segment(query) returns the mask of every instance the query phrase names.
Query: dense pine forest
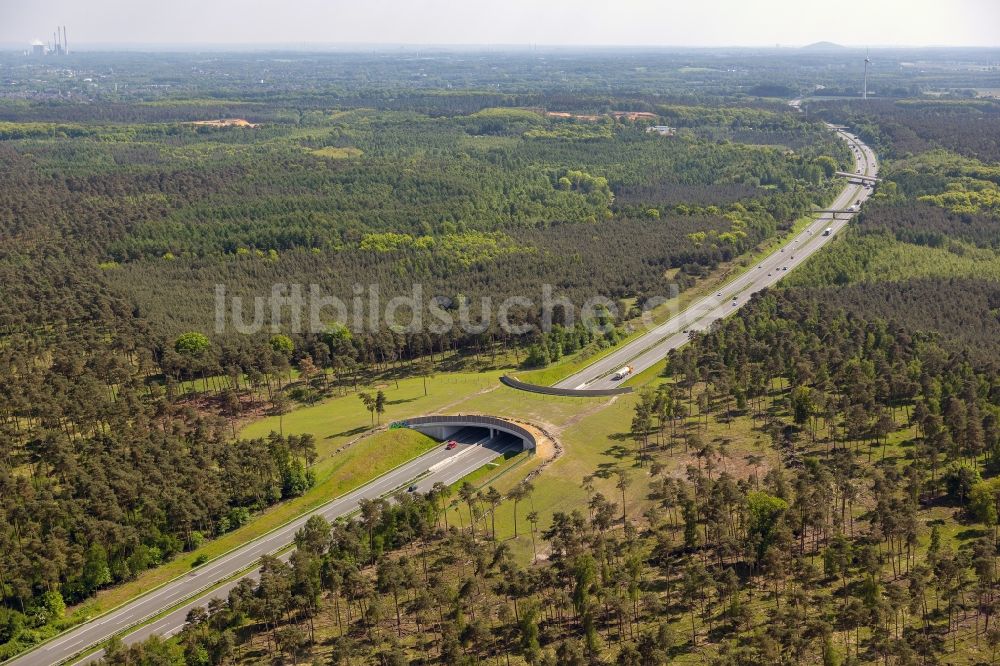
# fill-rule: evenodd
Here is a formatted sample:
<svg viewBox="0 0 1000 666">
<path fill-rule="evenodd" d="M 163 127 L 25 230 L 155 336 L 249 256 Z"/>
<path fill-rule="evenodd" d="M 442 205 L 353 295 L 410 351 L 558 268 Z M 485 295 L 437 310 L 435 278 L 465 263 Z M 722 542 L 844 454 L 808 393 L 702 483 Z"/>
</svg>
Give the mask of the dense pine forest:
<svg viewBox="0 0 1000 666">
<path fill-rule="evenodd" d="M 1000 297 L 996 279 L 975 274 L 996 247 L 996 211 L 981 202 L 946 198 L 958 182 L 977 181 L 975 191 L 989 197 L 996 167 L 987 158 L 972 165 L 960 148 L 964 124 L 938 116 L 934 146 L 886 160 L 887 179 L 855 228 L 774 292 L 758 296 L 739 314 L 670 356 L 662 379 L 647 384 L 636 402 L 619 461 L 579 480 L 589 499 L 578 511 L 554 514 L 548 527 L 522 513 L 521 529 L 531 531 L 532 562 L 518 562 L 490 524 L 500 505 L 531 500 L 532 484 L 516 485 L 504 494 L 468 487 L 457 489 L 468 520 L 456 529 L 442 510 L 455 491 L 447 488 L 366 512 L 360 521 L 330 526 L 317 521 L 301 532 L 290 563 L 267 562 L 259 583 L 247 583 L 207 611 L 190 616 L 177 644 L 113 647 L 106 663 L 124 663 L 158 653 L 179 660 L 321 659 L 326 663 L 402 663 L 661 664 L 894 663 L 993 663 L 1000 640 L 995 624 L 1000 393 L 996 340 Z M 932 250 L 920 263 L 957 256 L 970 260 L 968 278 L 906 262 L 890 274 L 873 266 L 875 246 Z M 730 450 L 747 430 L 763 436 L 767 448 L 736 460 Z M 899 120 L 893 106 L 880 102 L 864 121 L 882 132 Z M 627 504 L 626 489 L 642 484 L 641 500 Z M 594 489 L 599 478 L 622 493 L 606 495 Z"/>
<path fill-rule="evenodd" d="M 833 188 L 817 158 L 831 155 L 843 163 L 845 150 L 816 125 L 784 112 L 664 107 L 661 112 L 691 126 L 670 139 L 645 132 L 645 124 L 607 119 L 594 122 L 552 119 L 532 110 L 485 109 L 467 116 L 435 118 L 409 113 L 315 112 L 295 122 L 266 124 L 258 128 L 214 128 L 181 124 L 89 126 L 77 137 L 73 126 L 46 125 L 5 141 L 4 167 L 16 175 L 6 201 L 13 264 L 32 250 L 48 254 L 68 243 L 102 273 L 100 281 L 129 294 L 144 317 L 163 335 L 174 335 L 212 322 L 212 291 L 205 284 L 227 283 L 234 294 L 259 295 L 277 281 L 320 284 L 327 292 L 349 300 L 352 285 L 377 282 L 385 294 L 407 293 L 415 279 L 437 297 L 538 294 L 541 284 L 559 285 L 575 303 L 597 293 L 614 298 L 639 298 L 667 291 L 666 269 L 696 276 L 756 245 L 829 196 Z M 755 131 L 738 143 L 720 141 L 749 123 Z M 49 201 L 62 212 L 54 219 L 34 201 Z M 785 140 L 805 144 L 794 154 L 783 148 Z"/>
<path fill-rule="evenodd" d="M 93 600 L 315 491 L 322 439 L 282 425 L 297 409 L 358 395 L 378 426 L 391 388 L 407 377 L 446 378 L 453 373 L 535 368 L 594 354 L 626 337 L 643 303 L 680 289 L 682 299 L 738 269 L 840 190 L 850 153 L 822 121 L 853 127 L 885 160 L 875 195 L 846 233 L 771 291 L 676 353 L 629 398 L 605 404 L 584 445 L 612 453 L 571 481 L 583 498 L 575 509 L 546 507 L 546 469 L 497 485 L 473 480 L 366 504 L 353 520 L 308 522 L 290 558 L 264 558 L 262 574 L 190 616 L 180 635 L 129 646 L 112 640 L 103 659 L 110 664 L 330 663 L 347 664 L 992 663 L 1000 635 L 995 625 L 1000 395 L 1000 211 L 997 101 L 972 96 L 997 85 L 994 71 L 950 70 L 952 58 L 979 64 L 982 53 L 941 53 L 942 69 L 919 73 L 902 66 L 873 75 L 879 99 L 846 101 L 856 78 L 831 68 L 831 55 L 602 53 L 549 59 L 523 54 L 416 59 L 378 54 L 255 59 L 223 54 L 197 62 L 185 55 L 75 55 L 73 78 L 37 62 L 0 58 L 0 397 L 0 658 L 9 657 L 81 621 Z M 356 284 L 405 295 L 415 282 L 447 308 L 482 298 L 537 297 L 545 284 L 574 304 L 599 294 L 618 305 L 602 335 L 561 320 L 551 333 L 510 334 L 491 321 L 478 332 L 407 332 L 392 324 L 355 331 L 331 319 L 318 330 L 269 329 L 250 335 L 213 329 L 214 286 L 243 297 L 266 296 L 274 283 L 316 284 L 348 301 Z M 264 418 L 279 419 L 271 436 L 242 436 L 241 427 Z M 819 85 L 826 91 L 798 113 L 786 103 Z M 515 315 L 537 325 L 543 313 L 531 305 Z"/>
<path fill-rule="evenodd" d="M 56 101 L 12 86 L 0 102 L 0 229 L 2 363 L 3 507 L 0 559 L 4 655 L 10 655 L 76 620 L 72 609 L 97 591 L 124 582 L 241 525 L 273 504 L 298 496 L 313 485 L 314 442 L 309 436 L 232 440 L 243 421 L 355 388 L 378 378 L 438 372 L 470 362 L 480 367 L 547 363 L 585 347 L 614 345 L 616 329 L 600 337 L 573 325 L 546 335 L 509 336 L 493 322 L 481 333 L 445 331 L 350 330 L 331 320 L 321 330 L 265 332 L 252 336 L 213 329 L 214 284 L 226 284 L 233 295 L 267 294 L 274 282 L 316 284 L 347 300 L 354 284 L 375 284 L 386 296 L 406 292 L 418 280 L 430 296 L 450 302 L 538 294 L 546 283 L 575 304 L 598 294 L 622 303 L 619 313 L 606 313 L 612 327 L 623 324 L 647 298 L 673 293 L 779 234 L 838 188 L 831 165 L 847 165 L 846 149 L 820 126 L 769 100 L 709 107 L 691 100 L 523 89 L 521 96 L 412 90 L 401 103 L 377 103 L 383 91 L 289 90 L 286 100 L 231 97 L 221 85 L 166 100 L 139 91 L 156 70 L 122 67 L 119 100 L 86 86 Z M 108 72 L 95 56 L 81 55 L 76 67 L 101 82 Z M 10 72 L 49 76 L 31 64 L 4 61 Z M 677 127 L 675 137 L 645 131 L 656 121 Z M 306 66 L 288 80 L 290 87 L 308 85 Z M 517 316 L 536 323 L 541 313 L 533 306 Z M 620 109 L 646 113 L 629 120 L 611 113 Z M 247 122 L 211 124 L 219 118 L 239 117 Z M 589 116 L 546 115 L 548 110 Z"/>
<path fill-rule="evenodd" d="M 930 334 L 915 333 L 881 318 L 854 316 L 814 295 L 788 290 L 756 298 L 747 310 L 669 358 L 665 382 L 642 392 L 629 433 L 635 446 L 622 463 L 579 480 L 590 496 L 587 505 L 539 526 L 532 511 L 521 514 L 521 529 L 530 531 L 535 563 L 519 563 L 495 533 L 494 513 L 502 502 L 529 503 L 534 486 L 523 482 L 506 493 L 440 486 L 426 496 L 363 506 L 360 519 L 332 525 L 315 518 L 299 534 L 291 561 L 266 560 L 258 583 L 247 581 L 204 611 L 192 613 L 177 645 L 112 646 L 105 663 L 137 663 L 161 654 L 186 663 L 255 662 L 263 658 L 296 661 L 321 653 L 324 663 L 487 663 L 572 664 L 576 663 L 665 664 L 699 653 L 713 664 L 837 663 L 935 663 L 961 656 L 955 644 L 988 656 L 1000 645 L 1000 630 L 994 628 L 997 593 L 995 528 L 1000 447 L 1000 379 L 994 363 L 973 363 Z M 780 463 L 759 454 L 740 467 L 713 435 L 745 427 L 764 432 Z M 444 510 L 453 492 L 467 514 L 465 526 L 448 525 Z M 595 477 L 608 477 L 623 493 L 618 498 L 593 491 Z M 631 484 L 643 484 L 643 501 L 636 507 L 621 502 Z"/>
</svg>

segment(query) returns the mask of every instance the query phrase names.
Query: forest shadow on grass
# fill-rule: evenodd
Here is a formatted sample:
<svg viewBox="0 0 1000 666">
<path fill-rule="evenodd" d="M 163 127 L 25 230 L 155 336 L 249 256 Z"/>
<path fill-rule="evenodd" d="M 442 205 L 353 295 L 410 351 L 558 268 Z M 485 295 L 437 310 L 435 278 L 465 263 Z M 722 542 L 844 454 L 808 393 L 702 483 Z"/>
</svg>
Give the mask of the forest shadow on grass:
<svg viewBox="0 0 1000 666">
<path fill-rule="evenodd" d="M 348 437 L 358 435 L 362 433 L 370 428 L 369 426 L 359 426 L 354 428 L 337 433 L 331 434 L 324 438 L 328 440 L 334 439 L 340 437 Z"/>
<path fill-rule="evenodd" d="M 603 452 L 604 454 L 612 457 L 618 460 L 622 460 L 632 453 L 629 449 L 621 445 L 614 445 Z M 608 465 L 612 463 L 604 463 Z"/>
<path fill-rule="evenodd" d="M 606 479 L 610 478 L 618 467 L 617 463 L 608 462 L 604 463 L 600 463 L 597 467 L 593 474 L 594 476 L 602 479 Z"/>
<path fill-rule="evenodd" d="M 960 531 L 955 534 L 955 538 L 962 541 L 979 539 L 991 536 L 988 530 L 980 528 L 968 528 Z"/>
</svg>

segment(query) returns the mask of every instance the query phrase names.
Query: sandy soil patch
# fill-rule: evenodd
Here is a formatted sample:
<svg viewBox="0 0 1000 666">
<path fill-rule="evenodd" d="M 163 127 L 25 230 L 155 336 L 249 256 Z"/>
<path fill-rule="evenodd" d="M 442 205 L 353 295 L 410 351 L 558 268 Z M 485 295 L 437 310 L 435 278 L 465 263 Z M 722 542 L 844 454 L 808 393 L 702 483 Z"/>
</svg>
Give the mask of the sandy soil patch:
<svg viewBox="0 0 1000 666">
<path fill-rule="evenodd" d="M 252 123 L 244 119 L 238 118 L 230 118 L 228 119 L 193 121 L 187 124 L 217 127 L 242 127 L 255 128 L 259 127 L 259 124 Z"/>
<path fill-rule="evenodd" d="M 609 116 L 618 119 L 625 119 L 634 122 L 638 120 L 657 120 L 658 116 L 652 112 L 630 111 L 613 111 L 607 115 L 585 114 L 572 114 L 568 112 L 546 111 L 545 116 L 555 118 L 570 118 L 583 121 L 595 122 L 605 117 Z"/>
</svg>

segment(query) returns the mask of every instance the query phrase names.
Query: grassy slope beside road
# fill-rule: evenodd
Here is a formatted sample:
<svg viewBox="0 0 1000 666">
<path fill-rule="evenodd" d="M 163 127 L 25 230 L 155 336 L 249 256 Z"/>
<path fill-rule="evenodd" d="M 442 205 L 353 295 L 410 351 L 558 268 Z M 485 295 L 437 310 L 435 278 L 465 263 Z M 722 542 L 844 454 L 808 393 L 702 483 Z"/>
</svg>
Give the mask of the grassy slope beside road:
<svg viewBox="0 0 1000 666">
<path fill-rule="evenodd" d="M 96 597 L 73 609 L 73 619 L 92 618 L 191 570 L 196 559 L 216 557 L 248 542 L 278 526 L 378 476 L 401 463 L 433 447 L 433 439 L 404 438 L 384 440 L 380 437 L 362 439 L 342 452 L 337 451 L 370 429 L 370 415 L 353 393 L 308 407 L 299 409 L 282 417 L 284 434 L 315 433 L 318 458 L 313 467 L 317 484 L 302 496 L 278 504 L 256 516 L 247 525 L 207 542 L 195 550 L 180 554 L 171 561 L 142 573 L 137 578 L 122 585 L 99 592 Z M 400 380 L 398 390 L 394 382 L 380 387 L 390 399 L 382 423 L 420 414 L 431 413 L 482 389 L 496 385 L 498 374 L 461 373 L 428 379 L 428 396 L 423 396 L 423 380 L 419 378 Z M 240 437 L 262 437 L 279 429 L 279 418 L 274 415 L 251 424 L 240 433 Z"/>
<path fill-rule="evenodd" d="M 240 529 L 209 542 L 193 552 L 186 553 L 124 585 L 105 591 L 73 612 L 79 619 L 101 613 L 189 571 L 196 559 L 214 558 L 255 538 L 338 495 L 372 479 L 433 445 L 413 440 L 396 440 L 388 446 L 375 439 L 362 440 L 345 451 L 338 450 L 365 432 L 371 417 L 352 394 L 298 410 L 284 417 L 268 417 L 246 427 L 240 436 L 258 437 L 279 429 L 286 433 L 311 433 L 317 437 L 316 486 L 303 496 L 271 508 Z M 528 420 L 551 427 L 560 433 L 602 413 L 616 401 L 608 401 L 595 407 L 588 399 L 531 396 L 495 385 L 499 372 L 445 375 L 431 381 L 431 395 L 423 396 L 423 379 L 411 379 L 380 387 L 390 396 L 387 412 L 381 416 L 384 422 L 439 410 L 454 412 L 480 412 Z M 591 462 L 607 467 L 616 464 L 607 457 L 622 459 L 615 446 L 599 451 L 586 444 L 578 449 L 580 456 L 565 456 L 556 463 L 579 475 L 560 473 L 552 484 L 551 477 L 537 491 L 554 501 L 541 504 L 557 506 L 580 494 L 579 479 L 594 471 Z M 657 321 L 668 318 L 674 311 L 736 276 L 753 264 L 757 254 L 745 256 L 723 266 L 698 288 L 687 291 L 655 314 Z M 540 372 L 547 383 L 564 377 L 615 349 L 611 347 L 596 354 L 584 352 Z M 504 491 L 540 464 L 534 460 L 499 480 L 497 486 Z M 618 411 L 631 404 L 633 398 L 619 401 Z M 527 544 L 522 537 L 517 545 L 522 552 Z M 595 432 L 622 438 L 601 428 Z M 587 440 L 593 439 L 593 430 L 587 428 Z M 513 534 L 512 515 L 506 525 Z M 782 242 L 778 237 L 763 247 Z M 629 335 L 629 340 L 641 334 L 641 330 Z M 604 494 L 614 497 L 613 486 Z"/>
<path fill-rule="evenodd" d="M 299 409 L 283 417 L 268 417 L 250 424 L 241 431 L 240 437 L 262 437 L 278 429 L 287 434 L 312 433 L 317 439 L 316 485 L 304 495 L 271 508 L 253 519 L 248 525 L 206 543 L 194 551 L 181 554 L 168 563 L 146 572 L 126 584 L 100 592 L 95 598 L 74 609 L 74 619 L 93 616 L 115 607 L 188 571 L 197 559 L 214 558 L 253 539 L 340 494 L 372 479 L 399 463 L 426 450 L 418 446 L 404 446 L 392 452 L 370 453 L 371 444 L 366 439 L 339 454 L 337 450 L 364 433 L 370 425 L 370 415 L 354 394 L 348 395 Z M 383 422 L 436 411 L 451 406 L 462 407 L 445 411 L 474 411 L 550 424 L 565 423 L 574 413 L 586 411 L 591 399 L 559 398 L 534 396 L 495 386 L 500 372 L 448 374 L 429 380 L 429 395 L 423 396 L 423 379 L 413 378 L 382 386 L 389 399 Z M 779 240 L 767 242 L 757 253 L 720 267 L 702 286 L 686 291 L 654 313 L 655 321 L 666 320 L 678 309 L 740 274 L 762 254 L 770 251 Z M 614 350 L 619 346 L 597 352 L 585 351 L 538 371 L 520 374 L 527 381 L 550 383 L 575 372 Z M 498 393 L 485 399 L 465 399 L 471 394 L 496 388 Z M 505 484 L 534 468 L 538 465 L 530 463 L 504 480 Z M 792 234 L 809 219 L 803 217 L 793 226 Z M 638 330 L 627 338 L 632 340 L 644 331 Z"/>
</svg>

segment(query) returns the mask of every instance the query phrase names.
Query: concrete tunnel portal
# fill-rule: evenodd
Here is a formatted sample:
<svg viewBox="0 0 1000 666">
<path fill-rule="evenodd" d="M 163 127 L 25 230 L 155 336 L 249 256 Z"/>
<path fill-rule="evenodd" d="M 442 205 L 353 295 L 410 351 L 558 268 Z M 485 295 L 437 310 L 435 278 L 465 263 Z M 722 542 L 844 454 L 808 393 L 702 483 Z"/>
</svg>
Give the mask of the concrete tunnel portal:
<svg viewBox="0 0 1000 666">
<path fill-rule="evenodd" d="M 434 416 L 416 417 L 395 423 L 392 427 L 408 427 L 440 440 L 444 440 L 450 438 L 458 432 L 468 428 L 480 429 L 488 433 L 491 439 L 499 437 L 510 438 L 520 441 L 522 451 L 534 450 L 536 446 L 535 436 L 527 429 L 513 422 L 489 416 L 465 415 L 455 416 Z"/>
</svg>

